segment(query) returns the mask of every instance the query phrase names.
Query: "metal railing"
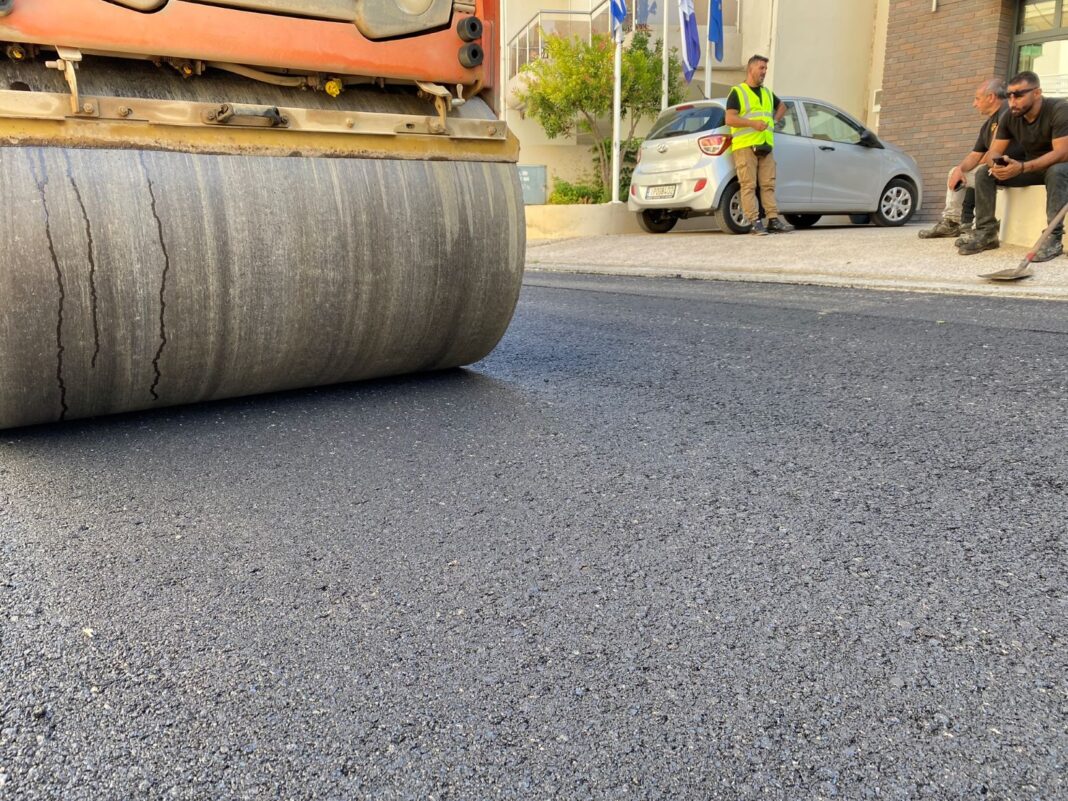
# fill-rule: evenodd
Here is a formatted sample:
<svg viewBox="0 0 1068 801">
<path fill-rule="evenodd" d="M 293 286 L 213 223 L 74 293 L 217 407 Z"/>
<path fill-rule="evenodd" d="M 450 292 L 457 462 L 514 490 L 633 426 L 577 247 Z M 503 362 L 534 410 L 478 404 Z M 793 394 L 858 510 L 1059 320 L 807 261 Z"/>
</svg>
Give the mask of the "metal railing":
<svg viewBox="0 0 1068 801">
<path fill-rule="evenodd" d="M 590 11 L 543 10 L 535 14 L 508 43 L 509 79 L 515 76 L 523 67 L 544 55 L 545 38 L 553 35 L 590 41 L 595 34 L 609 35 L 611 22 L 609 0 L 604 0 Z M 624 24 L 624 32 L 630 32 L 633 27 L 633 10 L 628 7 L 628 14 Z"/>
<path fill-rule="evenodd" d="M 561 10 L 541 10 L 532 17 L 507 44 L 508 80 L 512 78 L 526 65 L 543 56 L 546 38 L 555 35 L 569 38 L 573 37 L 590 41 L 594 35 L 609 35 L 611 22 L 609 0 L 602 0 L 589 11 Z M 653 32 L 654 38 L 663 25 L 663 8 L 673 10 L 675 0 L 632 0 L 628 4 L 628 13 L 624 23 L 624 32 L 629 33 L 635 29 Z M 724 28 L 739 28 L 738 0 L 723 0 Z M 704 0 L 694 3 L 698 10 L 699 19 L 703 19 L 708 4 Z M 672 17 L 668 23 L 677 36 L 678 29 L 677 17 Z M 700 27 L 703 37 L 707 28 L 703 22 Z"/>
</svg>

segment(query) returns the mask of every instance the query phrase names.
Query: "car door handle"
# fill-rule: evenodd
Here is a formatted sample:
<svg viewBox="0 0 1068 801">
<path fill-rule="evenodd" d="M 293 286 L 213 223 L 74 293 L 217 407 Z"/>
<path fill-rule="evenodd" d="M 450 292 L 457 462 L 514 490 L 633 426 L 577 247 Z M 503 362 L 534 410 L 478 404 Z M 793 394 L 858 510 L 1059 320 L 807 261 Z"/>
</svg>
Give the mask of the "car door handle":
<svg viewBox="0 0 1068 801">
<path fill-rule="evenodd" d="M 832 146 L 822 145 L 818 148 L 823 151 L 833 151 L 836 149 Z"/>
</svg>

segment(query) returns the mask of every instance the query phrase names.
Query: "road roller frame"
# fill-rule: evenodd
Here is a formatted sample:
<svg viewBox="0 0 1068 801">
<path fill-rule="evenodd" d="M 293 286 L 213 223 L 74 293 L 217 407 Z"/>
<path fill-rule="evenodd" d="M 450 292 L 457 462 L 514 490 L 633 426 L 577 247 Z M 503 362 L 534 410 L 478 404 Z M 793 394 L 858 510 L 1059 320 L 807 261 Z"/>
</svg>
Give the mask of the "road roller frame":
<svg viewBox="0 0 1068 801">
<path fill-rule="evenodd" d="M 41 54 L 56 56 L 42 65 L 62 73 L 70 93 L 0 90 L 0 133 L 25 143 L 106 146 L 120 141 L 124 147 L 281 155 L 295 151 L 311 156 L 350 156 L 516 162 L 519 144 L 502 121 L 464 118 L 450 112 L 478 94 L 492 105 L 498 5 L 496 0 L 455 1 L 449 27 L 390 41 L 369 41 L 353 23 L 318 19 L 304 19 L 181 0 L 152 0 L 153 14 L 105 0 L 0 0 L 0 42 L 7 40 L 7 56 L 14 61 L 28 61 Z M 92 68 L 93 56 L 150 60 L 191 80 L 215 69 L 271 84 L 322 91 L 335 98 L 352 85 L 414 84 L 432 112 L 427 116 L 299 107 L 299 91 L 292 107 L 244 105 L 223 97 L 212 103 L 89 95 L 79 89 L 78 70 Z M 483 67 L 463 68 L 456 55 L 470 36 L 473 22 L 488 56 Z M 240 38 L 227 34 L 241 29 Z"/>
<path fill-rule="evenodd" d="M 454 0 L 451 24 L 436 30 L 376 42 L 364 36 L 355 24 L 333 20 L 311 19 L 180 0 L 168 0 L 150 13 L 106 0 L 3 0 L 0 6 L 0 41 L 33 45 L 62 46 L 92 53 L 226 63 L 344 76 L 416 80 L 488 89 L 497 83 L 490 65 L 497 64 L 498 38 L 498 0 Z M 461 37 L 464 19 L 474 16 L 483 22 L 481 45 L 487 56 L 479 66 L 463 66 L 461 55 L 470 42 Z M 413 47 L 418 49 L 418 58 L 412 58 Z"/>
</svg>

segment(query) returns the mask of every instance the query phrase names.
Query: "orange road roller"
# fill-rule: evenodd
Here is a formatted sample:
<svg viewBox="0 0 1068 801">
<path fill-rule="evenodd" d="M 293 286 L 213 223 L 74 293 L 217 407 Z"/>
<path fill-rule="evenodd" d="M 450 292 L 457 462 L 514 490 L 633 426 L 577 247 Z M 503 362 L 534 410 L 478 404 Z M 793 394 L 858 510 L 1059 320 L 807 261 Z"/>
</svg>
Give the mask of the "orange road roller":
<svg viewBox="0 0 1068 801">
<path fill-rule="evenodd" d="M 518 143 L 498 117 L 500 29 L 497 0 L 0 0 L 0 181 L 9 215 L 0 232 L 0 427 L 4 428 L 465 365 L 487 356 L 504 334 L 519 296 L 524 256 L 524 218 L 517 169 Z"/>
</svg>

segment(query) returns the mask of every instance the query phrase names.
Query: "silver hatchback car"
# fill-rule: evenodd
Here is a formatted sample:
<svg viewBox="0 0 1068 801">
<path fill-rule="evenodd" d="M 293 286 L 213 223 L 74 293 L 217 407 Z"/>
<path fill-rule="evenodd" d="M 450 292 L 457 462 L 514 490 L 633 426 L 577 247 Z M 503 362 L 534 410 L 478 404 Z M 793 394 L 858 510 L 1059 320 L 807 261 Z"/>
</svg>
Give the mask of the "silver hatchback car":
<svg viewBox="0 0 1068 801">
<path fill-rule="evenodd" d="M 775 128 L 776 202 L 787 221 L 799 229 L 813 226 L 823 215 L 848 214 L 854 222 L 898 227 L 908 222 L 922 202 L 922 183 L 917 163 L 901 149 L 881 141 L 852 116 L 821 100 L 782 96 L 788 112 Z M 637 213 L 642 228 L 651 233 L 669 232 L 680 218 L 715 215 L 723 228 L 734 233 L 746 233 L 751 229 L 742 212 L 739 187 L 731 151 L 731 129 L 725 125 L 726 99 L 679 104 L 662 112 L 642 145 L 632 179 L 627 208 Z"/>
</svg>

